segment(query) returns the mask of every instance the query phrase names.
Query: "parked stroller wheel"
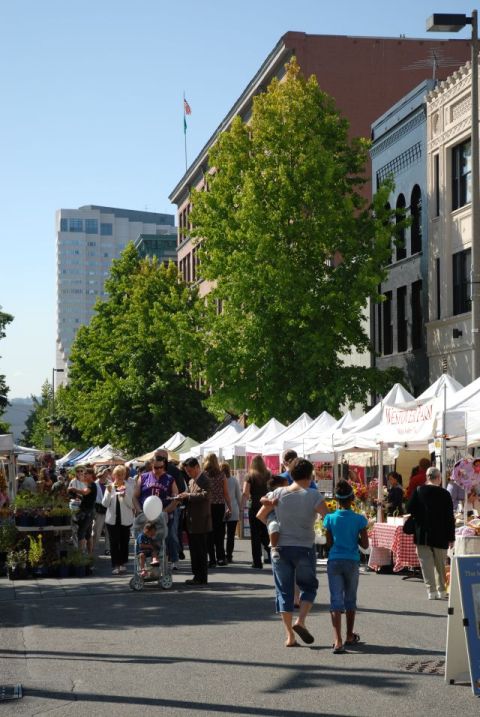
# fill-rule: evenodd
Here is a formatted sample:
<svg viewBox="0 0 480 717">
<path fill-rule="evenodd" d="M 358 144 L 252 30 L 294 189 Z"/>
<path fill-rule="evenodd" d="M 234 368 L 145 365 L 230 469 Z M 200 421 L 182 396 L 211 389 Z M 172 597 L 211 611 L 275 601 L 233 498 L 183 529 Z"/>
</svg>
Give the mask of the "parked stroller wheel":
<svg viewBox="0 0 480 717">
<path fill-rule="evenodd" d="M 160 580 L 160 584 L 163 589 L 170 589 L 173 585 L 173 579 L 171 575 L 169 574 L 165 574 L 167 575 L 162 576 Z"/>
<path fill-rule="evenodd" d="M 138 575 L 134 575 L 131 579 L 129 583 L 130 588 L 135 591 L 139 591 L 143 590 L 144 584 L 144 582 L 142 578 Z"/>
</svg>

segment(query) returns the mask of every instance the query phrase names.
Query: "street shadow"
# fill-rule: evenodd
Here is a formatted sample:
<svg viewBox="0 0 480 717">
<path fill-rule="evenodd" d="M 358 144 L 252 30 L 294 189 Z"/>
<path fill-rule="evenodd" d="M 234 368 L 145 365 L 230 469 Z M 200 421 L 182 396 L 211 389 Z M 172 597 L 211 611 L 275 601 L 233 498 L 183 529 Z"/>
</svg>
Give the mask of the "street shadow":
<svg viewBox="0 0 480 717">
<path fill-rule="evenodd" d="M 25 696 L 68 702 L 92 703 L 118 705 L 130 704 L 139 707 L 156 707 L 166 710 L 184 710 L 189 713 L 203 711 L 208 714 L 214 714 L 218 713 L 241 716 L 268 717 L 318 717 L 318 711 L 293 710 L 283 709 L 278 706 L 271 708 L 256 706 L 247 706 L 162 698 L 149 698 L 136 695 L 111 695 L 87 693 L 73 693 L 67 691 L 27 688 L 24 691 Z M 322 717 L 333 717 L 339 713 L 322 712 Z"/>
</svg>

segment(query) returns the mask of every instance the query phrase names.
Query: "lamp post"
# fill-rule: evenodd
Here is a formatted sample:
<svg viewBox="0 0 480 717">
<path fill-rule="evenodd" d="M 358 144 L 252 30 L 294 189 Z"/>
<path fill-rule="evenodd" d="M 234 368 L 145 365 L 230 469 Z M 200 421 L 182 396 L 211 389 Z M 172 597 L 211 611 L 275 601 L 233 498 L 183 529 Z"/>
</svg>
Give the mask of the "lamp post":
<svg viewBox="0 0 480 717">
<path fill-rule="evenodd" d="M 54 455 L 54 447 L 55 425 L 55 373 L 63 373 L 64 369 L 53 368 L 52 371 L 52 413 L 51 426 L 52 430 L 51 435 L 52 452 Z"/>
<path fill-rule="evenodd" d="M 426 27 L 427 31 L 447 32 L 457 32 L 467 25 L 472 25 L 471 50 L 471 71 L 472 75 L 471 88 L 471 146 L 472 162 L 471 205 L 472 217 L 471 224 L 472 228 L 471 251 L 471 302 L 472 338 L 471 342 L 472 352 L 472 381 L 480 376 L 480 250 L 478 233 L 480 228 L 479 167 L 479 121 L 478 98 L 478 24 L 477 11 L 473 10 L 470 18 L 464 14 L 433 14 L 428 18 Z"/>
</svg>

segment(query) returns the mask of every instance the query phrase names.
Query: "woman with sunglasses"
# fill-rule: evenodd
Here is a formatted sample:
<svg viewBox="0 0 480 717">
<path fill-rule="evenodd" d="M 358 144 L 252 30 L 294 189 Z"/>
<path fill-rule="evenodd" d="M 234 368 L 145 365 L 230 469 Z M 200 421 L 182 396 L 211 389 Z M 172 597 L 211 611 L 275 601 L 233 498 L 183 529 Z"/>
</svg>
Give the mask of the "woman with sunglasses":
<svg viewBox="0 0 480 717">
<path fill-rule="evenodd" d="M 152 464 L 152 470 L 142 474 L 137 478 L 134 495 L 134 503 L 137 514 L 135 525 L 135 532 L 142 530 L 146 520 L 143 510 L 143 506 L 146 499 L 151 496 L 158 496 L 162 501 L 164 513 L 171 513 L 179 504 L 174 500 L 178 494 L 178 490 L 174 478 L 166 472 L 167 462 L 167 458 L 158 454 L 154 456 Z M 157 529 L 162 530 L 162 526 L 160 524 Z"/>
</svg>

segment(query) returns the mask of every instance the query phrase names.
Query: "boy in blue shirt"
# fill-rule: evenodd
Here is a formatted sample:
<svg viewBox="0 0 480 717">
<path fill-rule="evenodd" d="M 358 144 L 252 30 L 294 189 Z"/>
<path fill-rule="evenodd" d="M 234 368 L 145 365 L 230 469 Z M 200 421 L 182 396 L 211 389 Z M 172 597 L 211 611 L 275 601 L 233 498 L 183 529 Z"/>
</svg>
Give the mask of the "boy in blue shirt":
<svg viewBox="0 0 480 717">
<path fill-rule="evenodd" d="M 360 641 L 360 636 L 354 632 L 360 556 L 358 545 L 365 549 L 368 547 L 367 520 L 363 515 L 353 512 L 351 506 L 354 500 L 354 495 L 352 487 L 346 480 L 340 480 L 337 485 L 335 496 L 340 508 L 333 513 L 326 515 L 323 521 L 327 536 L 327 545 L 330 549 L 328 558 L 327 571 L 330 594 L 330 609 L 335 641 L 333 647 L 334 654 L 339 654 L 345 652 L 345 645 L 352 645 Z M 341 614 L 346 611 L 346 639 L 343 643 L 341 632 Z"/>
<path fill-rule="evenodd" d="M 143 531 L 136 537 L 136 548 L 139 561 L 140 573 L 141 577 L 148 577 L 148 571 L 146 568 L 146 559 L 151 556 L 151 566 L 157 566 L 159 563 L 158 557 L 159 553 L 159 544 L 155 541 L 156 533 L 156 526 L 154 522 L 148 522 L 144 524 Z"/>
</svg>

